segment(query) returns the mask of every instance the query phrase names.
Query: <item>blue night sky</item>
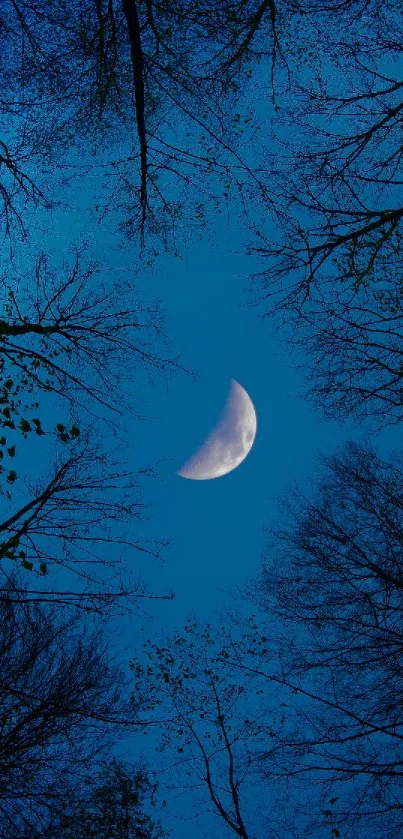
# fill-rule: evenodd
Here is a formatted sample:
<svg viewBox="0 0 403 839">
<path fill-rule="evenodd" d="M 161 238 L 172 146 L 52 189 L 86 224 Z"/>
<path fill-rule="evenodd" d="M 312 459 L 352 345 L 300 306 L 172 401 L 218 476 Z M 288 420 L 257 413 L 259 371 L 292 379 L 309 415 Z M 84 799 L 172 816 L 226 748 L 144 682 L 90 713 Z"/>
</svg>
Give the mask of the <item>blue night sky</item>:
<svg viewBox="0 0 403 839">
<path fill-rule="evenodd" d="M 237 225 L 225 222 L 210 241 L 194 241 L 182 258 L 162 254 L 151 268 L 139 270 L 136 253 L 113 236 L 105 237 L 102 230 L 89 227 L 90 250 L 115 278 L 120 271 L 126 278 L 133 272 L 140 294 L 160 298 L 166 314 L 166 329 L 173 353 L 187 371 L 159 377 L 132 396 L 138 413 L 125 417 L 125 441 L 128 469 L 155 466 L 160 478 L 143 480 L 144 498 L 150 505 L 150 520 L 141 529 L 142 535 L 167 537 L 171 543 L 161 563 L 134 555 L 134 578 L 140 573 L 152 593 L 176 593 L 173 601 L 142 601 L 137 614 L 113 620 L 109 627 L 111 646 L 125 666 L 144 636 L 158 638 L 180 628 L 189 615 L 212 623 L 231 602 L 238 587 L 247 582 L 258 568 L 265 541 L 263 528 L 276 520 L 276 497 L 284 493 L 290 483 L 302 483 L 315 473 L 318 454 L 330 454 L 348 438 L 360 439 L 370 429 L 326 421 L 300 395 L 304 390 L 301 355 L 293 356 L 269 319 L 262 319 L 260 307 L 253 305 L 248 286 L 250 273 L 260 266 L 250 257 L 243 256 Z M 232 377 L 248 391 L 256 409 L 258 429 L 254 445 L 247 459 L 230 474 L 214 480 L 192 481 L 179 477 L 175 471 L 191 456 L 215 425 L 227 397 Z M 195 812 L 184 803 L 186 794 L 178 792 L 178 799 L 170 794 L 170 813 L 162 812 L 162 821 L 176 839 L 188 839 L 190 827 L 194 839 L 222 839 L 222 823 L 206 811 L 194 824 Z M 70 215 L 61 214 L 55 239 L 59 253 L 77 242 L 84 221 L 81 210 Z M 117 749 L 127 759 L 136 759 L 140 750 L 155 770 L 160 760 L 152 734 L 144 738 L 128 737 Z M 395 428 L 377 436 L 378 451 L 384 455 L 398 434 Z M 165 775 L 160 777 L 162 790 Z"/>
<path fill-rule="evenodd" d="M 164 481 L 150 489 L 154 496 L 154 525 L 172 538 L 173 543 L 163 576 L 171 581 L 178 597 L 171 607 L 174 619 L 190 610 L 205 618 L 236 585 L 244 582 L 257 566 L 262 545 L 262 526 L 270 515 L 273 497 L 284 490 L 287 482 L 310 471 L 316 453 L 336 437 L 335 425 L 322 425 L 302 401 L 294 396 L 301 384 L 277 339 L 268 337 L 269 324 L 260 320 L 256 309 L 245 307 L 246 297 L 240 272 L 246 270 L 247 262 L 231 252 L 231 238 L 225 253 L 198 245 L 184 261 L 167 266 L 168 292 L 165 298 L 171 327 L 183 364 L 200 374 L 197 378 L 177 375 L 165 389 L 158 386 L 150 392 L 149 413 L 157 417 L 152 423 L 138 424 L 139 446 L 146 464 L 161 461 L 159 469 Z M 254 446 L 244 463 L 226 476 L 210 481 L 190 481 L 176 476 L 175 471 L 195 450 L 215 424 L 227 396 L 231 377 L 240 382 L 250 395 L 257 413 L 258 429 Z"/>
<path fill-rule="evenodd" d="M 174 602 L 142 603 L 144 611 L 139 622 L 122 620 L 116 628 L 120 644 L 129 651 L 140 624 L 149 638 L 179 628 L 190 614 L 211 622 L 230 602 L 236 588 L 246 582 L 257 569 L 264 544 L 263 527 L 276 519 L 275 497 L 285 492 L 289 483 L 301 483 L 315 473 L 317 455 L 334 451 L 347 437 L 360 438 L 365 430 L 325 421 L 298 395 L 303 389 L 302 375 L 293 368 L 293 360 L 267 320 L 261 320 L 257 308 L 247 307 L 246 276 L 250 262 L 236 253 L 237 243 L 235 230 L 221 248 L 196 244 L 182 262 L 169 257 L 156 266 L 151 281 L 163 298 L 169 318 L 169 328 L 184 365 L 200 374 L 196 379 L 179 374 L 166 384 L 158 383 L 147 392 L 147 413 L 156 419 L 135 422 L 131 429 L 130 457 L 133 465 L 157 463 L 162 480 L 149 482 L 148 494 L 153 506 L 150 530 L 168 536 L 172 541 L 163 566 L 151 565 L 143 572 L 152 590 L 176 592 Z M 255 443 L 247 459 L 229 475 L 209 481 L 191 481 L 178 477 L 174 472 L 211 431 L 226 399 L 231 376 L 238 380 L 250 394 L 256 408 L 258 427 Z M 218 819 L 205 814 L 191 828 L 194 839 L 221 838 L 224 830 Z M 178 819 L 164 820 L 176 839 L 188 839 L 190 823 L 182 820 L 185 793 L 179 795 Z M 398 432 L 388 430 L 376 443 L 383 454 Z M 145 746 L 153 744 L 149 735 Z"/>
<path fill-rule="evenodd" d="M 67 199 L 75 202 L 76 212 L 54 218 L 58 254 L 80 241 L 86 223 L 88 249 L 113 276 L 132 277 L 140 297 L 160 299 L 166 316 L 166 331 L 172 353 L 185 370 L 156 376 L 152 383 L 141 383 L 138 393 L 135 376 L 132 397 L 136 412 L 124 419 L 128 466 L 135 470 L 154 465 L 161 480 L 148 479 L 143 482 L 145 500 L 150 504 L 148 535 L 167 537 L 171 542 L 162 565 L 149 559 L 139 567 L 152 592 L 175 591 L 175 601 L 144 606 L 157 625 L 168 630 L 181 624 L 190 613 L 207 620 L 224 605 L 234 588 L 247 581 L 257 568 L 264 542 L 263 529 L 275 516 L 275 498 L 284 492 L 289 483 L 303 480 L 315 470 L 315 457 L 321 452 L 331 452 L 349 433 L 347 426 L 324 420 L 300 395 L 304 389 L 302 373 L 294 368 L 304 363 L 300 353 L 294 358 L 269 319 L 261 318 L 262 309 L 254 305 L 249 286 L 251 272 L 260 266 L 254 258 L 243 255 L 238 224 L 220 220 L 210 241 L 194 240 L 180 259 L 170 254 L 160 255 L 151 268 L 142 267 L 135 249 L 118 240 L 110 222 L 106 226 L 109 236 L 89 222 L 85 188 L 77 208 L 77 193 Z M 248 391 L 257 413 L 257 435 L 250 454 L 237 469 L 223 477 L 207 481 L 192 481 L 179 477 L 175 471 L 193 454 L 217 422 L 227 398 L 232 377 Z"/>
<path fill-rule="evenodd" d="M 302 375 L 295 370 L 292 358 L 267 320 L 262 320 L 256 308 L 245 305 L 249 299 L 246 289 L 249 260 L 237 254 L 236 230 L 227 236 L 222 248 L 197 243 L 183 260 L 165 258 L 154 268 L 149 284 L 163 298 L 168 317 L 168 328 L 184 366 L 198 373 L 195 378 L 179 373 L 167 382 L 157 381 L 148 391 L 143 405 L 144 413 L 154 419 L 133 421 L 128 431 L 128 456 L 132 466 L 156 464 L 162 480 L 151 480 L 144 488 L 153 508 L 149 531 L 172 539 L 163 564 L 143 563 L 142 569 L 152 591 L 175 591 L 174 602 L 143 602 L 140 619 L 120 619 L 116 623 L 116 644 L 130 654 L 136 646 L 139 625 L 148 637 L 159 636 L 181 627 L 189 615 L 214 622 L 220 612 L 230 603 L 236 588 L 246 582 L 257 569 L 265 540 L 263 527 L 276 519 L 275 497 L 285 492 L 289 483 L 302 482 L 315 471 L 318 453 L 332 453 L 348 436 L 358 438 L 364 433 L 356 428 L 325 421 L 298 395 L 303 389 Z M 258 427 L 255 443 L 247 459 L 229 475 L 210 481 L 190 481 L 176 476 L 176 469 L 189 457 L 212 429 L 227 397 L 231 376 L 240 382 L 250 394 L 256 408 Z M 205 812 L 196 825 L 191 821 L 193 839 L 221 838 L 224 830 L 218 819 Z M 183 819 L 185 793 L 178 794 L 178 819 L 162 818 L 177 839 L 188 839 L 190 823 Z M 139 742 L 146 755 L 154 740 L 151 735 Z M 394 431 L 383 434 L 386 448 L 393 439 Z M 139 748 L 134 738 L 133 749 Z"/>
<path fill-rule="evenodd" d="M 244 256 L 238 224 L 221 216 L 211 238 L 191 241 L 181 259 L 170 254 L 158 256 L 152 267 L 139 269 L 135 249 L 119 242 L 110 221 L 105 231 L 86 222 L 91 251 L 115 276 L 120 270 L 126 278 L 133 272 L 138 278 L 139 294 L 160 298 L 167 317 L 166 331 L 179 362 L 196 376 L 179 371 L 171 376 L 161 376 L 133 396 L 139 415 L 125 418 L 125 439 L 128 469 L 155 466 L 160 479 L 146 478 L 143 484 L 145 499 L 150 505 L 150 519 L 144 530 L 151 536 L 164 536 L 172 541 L 161 564 L 147 559 L 138 566 L 152 593 L 176 592 L 174 601 L 142 601 L 138 616 L 116 620 L 110 628 L 112 646 L 119 650 L 124 664 L 133 653 L 142 625 L 150 636 L 180 628 L 189 614 L 210 621 L 229 603 L 236 588 L 247 582 L 257 569 L 264 544 L 263 528 L 272 522 L 276 514 L 275 498 L 285 492 L 289 483 L 302 483 L 315 473 L 317 455 L 334 451 L 347 437 L 359 439 L 368 429 L 325 421 L 300 395 L 304 389 L 302 371 L 295 370 L 296 361 L 303 367 L 303 358 L 292 356 L 269 320 L 262 320 L 260 306 L 254 306 L 248 289 L 250 273 L 260 266 L 250 257 Z M 190 481 L 176 476 L 176 470 L 189 458 L 212 430 L 227 398 L 231 377 L 246 389 L 256 408 L 258 430 L 255 443 L 247 459 L 227 476 L 208 481 Z M 53 214 L 52 240 L 56 251 L 66 250 L 81 237 L 87 211 L 84 187 L 81 195 L 74 193 L 75 212 Z M 206 815 L 197 826 L 191 823 L 192 839 L 218 839 L 223 835 L 220 823 Z M 393 428 L 378 436 L 377 449 L 384 455 L 398 434 Z M 185 839 L 189 834 L 189 823 L 174 821 L 172 825 L 174 839 Z M 134 739 L 132 755 L 127 741 L 127 757 L 136 757 L 137 744 Z M 145 754 L 152 739 L 139 743 Z M 38 243 L 45 231 L 38 229 Z"/>
<path fill-rule="evenodd" d="M 0 262 L 0 403 L 0 493 L 3 505 L 0 628 L 5 663 L 0 681 L 0 839 L 48 838 L 100 832 L 156 836 L 160 822 L 164 839 L 308 839 L 379 839 L 403 822 L 402 734 L 403 492 L 400 479 L 403 388 L 402 304 L 403 298 L 403 20 L 397 0 L 193 0 L 0 0 L 0 228 L 4 239 Z M 234 381 L 245 390 L 255 409 L 258 432 L 245 460 L 223 477 L 192 481 L 179 472 L 204 444 L 222 417 Z M 107 781 L 115 757 L 128 772 Z M 370 417 L 335 419 L 349 407 Z M 226 439 L 239 420 L 234 409 Z M 348 441 L 374 448 L 367 454 Z"/>
</svg>

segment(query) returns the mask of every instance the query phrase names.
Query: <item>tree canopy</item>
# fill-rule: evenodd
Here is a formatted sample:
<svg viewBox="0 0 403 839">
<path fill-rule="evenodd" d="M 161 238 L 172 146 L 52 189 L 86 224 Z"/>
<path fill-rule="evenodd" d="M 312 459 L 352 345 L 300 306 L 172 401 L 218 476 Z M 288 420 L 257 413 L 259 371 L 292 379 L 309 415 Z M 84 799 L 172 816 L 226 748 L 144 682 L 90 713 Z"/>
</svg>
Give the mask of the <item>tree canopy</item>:
<svg viewBox="0 0 403 839">
<path fill-rule="evenodd" d="M 186 371 L 150 270 L 161 249 L 181 257 L 188 242 L 214 235 L 225 207 L 235 227 L 237 243 L 253 257 L 251 299 L 262 316 L 274 318 L 295 362 L 304 365 L 307 395 L 327 418 L 364 420 L 371 432 L 401 423 L 403 406 L 402 281 L 403 204 L 402 199 L 403 25 L 401 0 L 60 0 L 3 0 L 0 15 L 0 226 L 4 246 L 0 262 L 0 833 L 6 839 L 163 838 L 154 769 L 170 754 L 170 791 L 180 789 L 228 833 L 247 839 L 397 835 L 401 832 L 403 467 L 401 451 L 383 456 L 364 439 L 325 456 L 309 488 L 287 488 L 257 576 L 242 593 L 242 603 L 215 626 L 190 618 L 178 632 L 133 645 L 127 679 L 111 655 L 99 623 L 135 607 L 142 598 L 172 599 L 171 593 L 143 584 L 136 558 L 159 559 L 170 538 L 147 530 L 144 478 L 157 475 L 153 464 L 128 463 L 124 423 L 134 423 L 149 384 Z M 138 737 L 144 731 L 161 733 L 151 767 L 141 759 Z M 114 757 L 123 731 L 138 739 L 133 763 Z M 112 265 L 108 251 L 124 246 L 125 266 Z"/>
</svg>

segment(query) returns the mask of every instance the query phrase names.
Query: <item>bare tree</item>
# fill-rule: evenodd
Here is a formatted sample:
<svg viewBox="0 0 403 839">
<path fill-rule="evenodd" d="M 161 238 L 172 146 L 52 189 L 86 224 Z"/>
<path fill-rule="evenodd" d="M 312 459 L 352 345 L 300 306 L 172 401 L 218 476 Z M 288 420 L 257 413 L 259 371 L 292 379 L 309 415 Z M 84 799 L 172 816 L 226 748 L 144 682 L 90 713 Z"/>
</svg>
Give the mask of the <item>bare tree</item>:
<svg viewBox="0 0 403 839">
<path fill-rule="evenodd" d="M 331 416 L 371 417 L 381 427 L 401 421 L 403 416 L 402 309 L 400 281 L 391 274 L 384 282 L 384 290 L 363 285 L 355 292 L 329 292 L 327 296 L 320 298 L 318 293 L 296 337 L 296 345 L 303 344 L 310 358 L 309 373 L 304 369 L 309 388 L 308 393 L 318 408 Z"/>
<path fill-rule="evenodd" d="M 3 33 L 10 57 L 3 62 L 3 76 L 6 83 L 1 111 L 31 117 L 30 136 L 35 135 L 35 124 L 42 140 L 38 147 L 49 160 L 56 149 L 70 149 L 78 140 L 82 157 L 82 143 L 89 140 L 99 153 L 97 163 L 113 181 L 114 207 L 127 210 L 123 229 L 144 235 L 146 218 L 150 231 L 167 232 L 167 225 L 175 225 L 182 204 L 193 192 L 192 221 L 203 213 L 203 203 L 219 200 L 231 181 L 236 191 L 241 188 L 246 178 L 259 189 L 263 187 L 242 149 L 245 139 L 239 131 L 240 109 L 236 106 L 243 94 L 249 71 L 261 58 L 269 61 L 272 89 L 278 61 L 285 63 L 280 41 L 278 17 L 287 17 L 290 3 L 275 4 L 274 0 L 253 0 L 242 4 L 225 1 L 213 5 L 207 0 L 199 0 L 192 6 L 179 0 L 174 3 L 145 0 L 87 0 L 83 3 L 33 3 L 29 0 L 6 0 L 2 13 Z M 116 154 L 116 139 L 122 149 L 122 136 L 129 139 L 123 154 Z M 104 153 L 112 138 L 114 154 L 105 158 Z M 184 126 L 178 139 L 178 120 Z M 244 131 L 252 119 L 247 114 Z M 106 206 L 112 202 L 109 188 Z"/>
<path fill-rule="evenodd" d="M 206 808 L 218 817 L 227 830 L 244 839 L 253 839 L 257 836 L 277 836 L 276 818 L 256 808 L 252 814 L 248 793 L 256 761 L 268 737 L 275 736 L 273 726 L 273 709 L 271 714 L 261 707 L 258 680 L 253 674 L 240 675 L 239 671 L 227 666 L 226 659 L 237 653 L 237 644 L 222 625 L 218 631 L 208 624 L 199 626 L 195 619 L 188 619 L 183 631 L 160 643 L 147 642 L 131 664 L 134 682 L 133 695 L 137 704 L 147 709 L 147 719 L 154 719 L 158 723 L 162 716 L 160 750 L 167 753 L 169 760 L 169 783 L 197 795 L 195 806 L 198 812 Z"/>
<path fill-rule="evenodd" d="M 61 812 L 70 792 L 85 787 L 85 776 L 96 769 L 135 718 L 137 711 L 130 707 L 124 676 L 108 651 L 109 644 L 96 626 L 86 625 L 78 616 L 66 618 L 66 614 L 48 606 L 29 603 L 23 591 L 17 599 L 12 581 L 0 601 L 0 778 L 0 836 L 5 837 L 24 837 L 40 835 L 40 827 Z"/>
<path fill-rule="evenodd" d="M 277 187 L 277 197 L 281 206 L 277 217 L 280 224 L 280 238 L 278 242 L 257 229 L 261 244 L 256 250 L 268 257 L 269 267 L 261 273 L 268 299 L 279 297 L 281 307 L 287 306 L 299 316 L 317 286 L 345 282 L 352 288 L 385 268 L 389 261 L 396 267 L 396 248 L 392 251 L 389 243 L 401 236 L 402 207 L 400 197 L 401 145 L 400 141 L 403 82 L 399 75 L 398 62 L 401 51 L 400 31 L 402 27 L 401 9 L 393 2 L 382 5 L 370 2 L 361 5 L 352 21 L 348 4 L 323 4 L 313 17 L 310 38 L 321 35 L 318 47 L 321 54 L 322 68 L 312 65 L 308 83 L 296 78 L 288 101 L 283 103 L 281 126 L 291 129 L 286 141 L 279 139 L 281 155 L 273 154 L 273 187 Z M 340 17 L 339 26 L 329 27 L 325 33 L 332 5 L 334 14 Z M 385 74 L 381 68 L 381 62 L 397 65 L 395 76 Z M 364 37 L 362 27 L 367 16 L 371 23 L 370 31 Z M 287 282 L 284 288 L 279 285 L 281 278 Z M 390 36 L 391 26 L 397 35 Z"/>
<path fill-rule="evenodd" d="M 24 166 L 25 158 L 31 158 L 31 165 L 35 158 L 35 152 L 27 143 L 23 134 L 18 143 L 14 142 L 12 149 L 4 140 L 0 139 L 0 201 L 2 205 L 0 212 L 0 218 L 4 225 L 4 237 L 11 237 L 13 227 L 17 227 L 19 235 L 23 237 L 27 236 L 27 226 L 24 217 L 24 210 L 31 205 L 35 208 L 41 207 L 47 209 L 57 206 L 56 202 L 51 200 L 44 190 Z"/>
<path fill-rule="evenodd" d="M 3 374 L 12 378 L 8 390 L 10 397 L 8 407 L 16 410 L 16 398 L 10 407 L 11 396 L 15 397 L 21 388 L 26 392 L 51 391 L 88 410 L 99 404 L 117 413 L 123 411 L 124 393 L 129 380 L 132 386 L 134 377 L 174 368 L 177 362 L 169 356 L 163 331 L 163 318 L 158 300 L 147 306 L 135 300 L 133 287 L 106 282 L 99 267 L 93 263 L 86 263 L 80 250 L 74 257 L 72 265 L 66 261 L 60 266 L 49 265 L 48 257 L 41 253 L 35 263 L 34 276 L 21 274 L 9 268 L 3 275 L 4 308 L 0 322 L 0 358 Z M 126 306 L 119 301 L 130 294 L 131 302 Z"/>
<path fill-rule="evenodd" d="M 323 790 L 323 805 L 332 797 L 330 812 L 336 830 L 347 824 L 356 836 L 367 830 L 390 837 L 401 829 L 402 752 L 402 617 L 403 473 L 400 458 L 395 457 L 393 465 L 382 461 L 369 449 L 350 443 L 342 454 L 327 459 L 323 480 L 310 499 L 296 492 L 287 499 L 285 521 L 272 534 L 269 550 L 253 594 L 268 619 L 284 627 L 277 667 L 267 650 L 267 640 L 259 639 L 259 620 L 250 633 L 255 637 L 253 656 L 232 665 L 246 667 L 271 683 L 282 685 L 296 697 L 292 723 L 283 733 L 280 744 L 262 755 L 271 777 L 275 768 L 282 775 Z M 322 822 L 330 818 L 327 806 Z"/>
<path fill-rule="evenodd" d="M 139 475 L 122 470 L 118 460 L 114 464 L 113 453 L 104 454 L 84 437 L 76 439 L 73 426 L 73 434 L 66 429 L 61 433 L 69 441 L 63 443 L 48 477 L 25 483 L 23 488 L 17 472 L 13 472 L 13 492 L 8 491 L 8 513 L 0 524 L 2 572 L 5 581 L 0 590 L 0 597 L 11 598 L 8 583 L 10 567 L 17 565 L 31 574 L 36 583 L 28 587 L 27 594 L 32 600 L 53 602 L 93 611 L 112 611 L 121 609 L 143 597 L 159 597 L 146 592 L 145 586 L 132 579 L 133 563 L 130 572 L 126 560 L 137 553 L 157 558 L 167 543 L 163 540 L 137 538 L 133 533 L 134 521 L 138 524 L 145 515 L 145 507 L 140 494 Z M 44 577 L 57 569 L 58 582 L 56 589 L 44 584 Z M 173 595 L 160 595 L 169 598 Z"/>
<path fill-rule="evenodd" d="M 401 8 L 393 2 L 382 4 L 372 2 L 355 4 L 354 15 L 350 3 L 314 4 L 305 29 L 308 45 L 316 38 L 317 50 L 310 52 L 299 73 L 295 66 L 300 53 L 287 43 L 293 86 L 287 100 L 282 100 L 277 122 L 277 133 L 266 165 L 274 199 L 269 209 L 278 226 L 274 233 L 258 221 L 254 226 L 255 239 L 249 250 L 263 258 L 262 271 L 256 274 L 257 296 L 263 298 L 266 314 L 280 314 L 290 325 L 291 343 L 310 348 L 308 381 L 313 398 L 327 413 L 373 415 L 383 423 L 400 419 L 399 319 L 401 311 L 402 237 L 403 208 L 401 198 L 403 84 L 400 69 L 402 21 Z"/>
<path fill-rule="evenodd" d="M 145 515 L 145 506 L 140 493 L 141 474 L 127 471 L 116 451 L 102 452 L 103 433 L 97 408 L 107 408 L 119 416 L 124 410 L 124 395 L 129 375 L 132 388 L 138 365 L 140 373 L 172 366 L 171 362 L 155 352 L 154 341 L 160 337 L 160 315 L 156 303 L 147 309 L 135 302 L 125 309 L 116 304 L 119 296 L 115 287 L 105 289 L 94 266 L 81 267 L 79 254 L 70 272 L 64 265 L 65 276 L 61 278 L 42 255 L 36 263 L 35 282 L 17 276 L 20 282 L 12 282 L 11 270 L 3 281 L 5 304 L 0 326 L 0 359 L 2 374 L 0 397 L 0 441 L 1 543 L 2 571 L 7 581 L 10 562 L 31 573 L 29 596 L 34 599 L 55 601 L 85 609 L 113 611 L 128 607 L 129 603 L 150 595 L 125 566 L 125 559 L 135 552 L 158 558 L 167 540 L 141 539 L 136 531 Z M 53 424 L 48 407 L 43 421 L 43 398 L 46 392 L 60 396 L 67 403 L 68 413 L 54 405 L 51 409 L 55 414 Z M 34 479 L 25 458 L 27 445 L 31 456 L 50 466 Z M 56 590 L 54 580 L 46 585 L 43 577 L 58 567 Z M 89 412 L 90 425 L 86 428 L 82 410 Z"/>
<path fill-rule="evenodd" d="M 276 104 L 278 92 L 289 88 L 294 74 L 299 95 L 298 70 L 301 61 L 312 68 L 319 40 L 332 46 L 331 59 L 357 60 L 355 69 L 362 74 L 360 45 L 350 57 L 348 38 L 336 47 L 329 37 L 329 21 L 344 33 L 351 29 L 352 7 L 350 0 L 337 3 L 307 3 L 302 0 L 250 0 L 246 3 L 198 1 L 191 6 L 181 0 L 86 0 L 78 3 L 5 0 L 1 36 L 5 46 L 2 70 L 5 91 L 0 107 L 10 125 L 10 112 L 19 131 L 18 119 L 24 114 L 28 147 L 48 164 L 57 150 L 74 148 L 76 142 L 97 154 L 96 164 L 108 185 L 103 205 L 105 212 L 110 205 L 125 213 L 122 226 L 127 233 L 139 232 L 144 241 L 145 226 L 167 239 L 169 227 L 180 227 L 181 211 L 186 205 L 188 229 L 201 219 L 209 204 L 219 208 L 222 196 L 234 195 L 247 204 L 258 196 L 273 210 L 273 177 L 268 184 L 261 163 L 253 160 L 247 150 L 259 130 L 252 108 L 246 106 L 251 75 L 260 62 L 266 62 L 272 103 Z M 399 36 L 387 39 L 388 16 L 398 16 L 398 4 L 392 0 L 382 5 L 371 0 L 354 8 L 355 35 L 362 19 L 370 17 L 373 31 L 372 54 L 379 38 L 386 54 L 396 55 Z M 77 177 L 77 165 L 85 171 L 88 164 L 75 160 L 71 172 Z M 8 155 L 18 168 L 18 154 Z M 381 96 L 393 95 L 386 84 Z M 355 221 L 365 226 L 365 213 Z M 290 98 L 290 111 L 295 109 L 295 97 Z M 389 128 L 382 123 L 379 130 L 385 133 Z M 129 140 L 122 150 L 122 136 Z M 373 104 L 371 89 L 367 107 Z M 261 95 L 267 93 L 264 80 Z"/>
</svg>

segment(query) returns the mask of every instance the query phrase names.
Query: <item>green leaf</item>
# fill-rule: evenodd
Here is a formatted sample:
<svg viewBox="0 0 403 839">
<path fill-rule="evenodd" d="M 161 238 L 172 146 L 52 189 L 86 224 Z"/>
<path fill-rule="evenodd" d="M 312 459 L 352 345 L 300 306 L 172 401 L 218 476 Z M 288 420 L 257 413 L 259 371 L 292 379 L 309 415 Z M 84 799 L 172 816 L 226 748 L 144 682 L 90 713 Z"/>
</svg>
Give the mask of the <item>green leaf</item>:
<svg viewBox="0 0 403 839">
<path fill-rule="evenodd" d="M 22 567 L 27 570 L 31 571 L 33 567 L 33 562 L 30 561 L 24 558 L 21 564 Z"/>
<path fill-rule="evenodd" d="M 10 470 L 6 480 L 10 484 L 16 483 L 15 482 L 17 478 L 17 474 L 14 470 Z"/>
<path fill-rule="evenodd" d="M 48 570 L 47 568 L 47 564 L 45 562 L 41 562 L 40 564 L 40 568 L 39 569 L 41 574 L 46 575 Z"/>
<path fill-rule="evenodd" d="M 14 457 L 15 455 L 16 450 L 16 446 L 14 445 L 7 449 L 7 451 L 10 457 Z"/>
</svg>

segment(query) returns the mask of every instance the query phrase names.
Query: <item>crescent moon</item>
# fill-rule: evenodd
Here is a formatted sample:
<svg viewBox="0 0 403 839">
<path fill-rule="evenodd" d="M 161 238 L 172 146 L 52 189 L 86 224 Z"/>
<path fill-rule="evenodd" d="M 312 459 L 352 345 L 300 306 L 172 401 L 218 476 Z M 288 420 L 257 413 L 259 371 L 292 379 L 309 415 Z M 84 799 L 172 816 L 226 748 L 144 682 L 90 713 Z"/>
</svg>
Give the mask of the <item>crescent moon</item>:
<svg viewBox="0 0 403 839">
<path fill-rule="evenodd" d="M 240 384 L 232 379 L 230 392 L 221 417 L 218 424 L 195 454 L 178 470 L 177 474 L 182 477 L 194 480 L 206 480 L 223 476 L 236 468 L 247 456 L 252 447 L 256 435 L 257 425 L 256 413 L 252 402 L 248 394 Z"/>
</svg>

